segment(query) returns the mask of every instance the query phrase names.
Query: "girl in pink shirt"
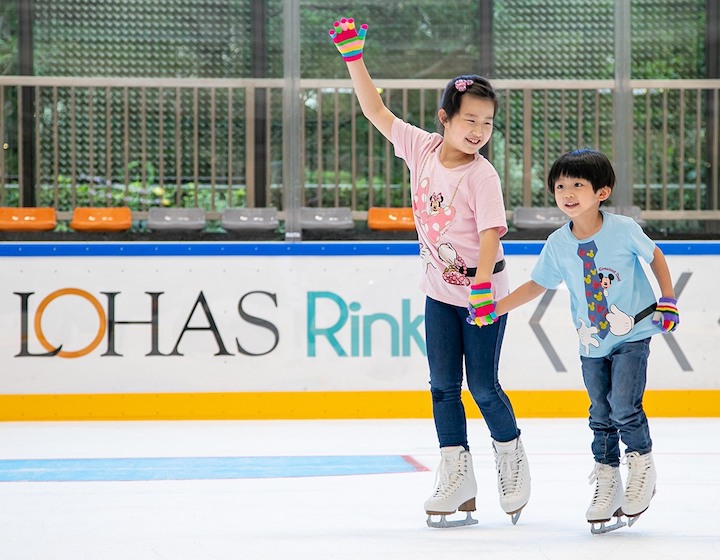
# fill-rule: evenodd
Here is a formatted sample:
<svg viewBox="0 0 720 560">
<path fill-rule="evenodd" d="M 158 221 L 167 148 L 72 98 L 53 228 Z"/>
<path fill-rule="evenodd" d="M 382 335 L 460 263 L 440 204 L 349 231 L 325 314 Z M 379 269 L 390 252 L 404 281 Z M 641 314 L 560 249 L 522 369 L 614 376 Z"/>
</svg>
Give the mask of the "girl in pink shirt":
<svg viewBox="0 0 720 560">
<path fill-rule="evenodd" d="M 367 25 L 357 27 L 352 19 L 342 19 L 334 24 L 330 34 L 347 65 L 363 114 L 393 145 L 397 156 L 405 160 L 410 170 L 412 204 L 419 241 L 423 270 L 421 289 L 426 295 L 425 330 L 434 418 L 441 454 L 435 489 L 424 505 L 430 527 L 443 527 L 477 523 L 469 513 L 475 510 L 476 484 L 468 442 L 466 417 L 461 398 L 464 366 L 468 387 L 489 428 L 496 463 L 501 507 L 516 521 L 530 496 L 530 472 L 511 403 L 498 382 L 498 361 L 505 328 L 505 316 L 497 318 L 494 301 L 508 294 L 508 283 L 500 238 L 508 231 L 499 177 L 495 169 L 478 151 L 490 140 L 498 104 L 497 96 L 488 81 L 477 75 L 461 75 L 447 83 L 437 117 L 443 134 L 427 132 L 397 118 L 384 104 L 367 70 L 362 57 Z M 467 519 L 448 521 L 445 516 L 459 511 L 467 512 Z"/>
</svg>

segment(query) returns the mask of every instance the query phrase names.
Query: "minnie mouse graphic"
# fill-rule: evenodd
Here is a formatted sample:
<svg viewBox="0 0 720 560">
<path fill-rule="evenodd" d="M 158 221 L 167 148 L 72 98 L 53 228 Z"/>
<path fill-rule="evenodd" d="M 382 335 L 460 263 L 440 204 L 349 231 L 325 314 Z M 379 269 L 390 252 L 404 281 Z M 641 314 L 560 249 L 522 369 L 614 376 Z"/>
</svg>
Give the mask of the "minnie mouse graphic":
<svg viewBox="0 0 720 560">
<path fill-rule="evenodd" d="M 443 206 L 444 198 L 442 193 L 435 193 L 429 194 L 430 182 L 429 178 L 425 178 L 419 183 L 419 187 L 413 198 L 413 210 L 415 214 L 419 219 L 419 224 L 423 229 L 433 244 L 437 243 L 441 235 L 447 230 L 455 216 L 455 209 L 451 206 Z"/>
</svg>

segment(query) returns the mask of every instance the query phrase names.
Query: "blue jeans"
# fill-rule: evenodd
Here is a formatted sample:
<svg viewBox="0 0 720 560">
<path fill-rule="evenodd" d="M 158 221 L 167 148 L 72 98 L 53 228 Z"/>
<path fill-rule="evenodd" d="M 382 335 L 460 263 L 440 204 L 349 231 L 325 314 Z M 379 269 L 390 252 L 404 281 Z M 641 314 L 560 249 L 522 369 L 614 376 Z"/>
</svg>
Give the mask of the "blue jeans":
<svg viewBox="0 0 720 560">
<path fill-rule="evenodd" d="M 496 441 L 505 442 L 515 439 L 520 435 L 511 403 L 498 382 L 498 363 L 507 317 L 503 316 L 493 325 L 480 328 L 466 322 L 468 309 L 439 302 L 428 297 L 425 306 L 425 320 L 427 355 L 429 366 L 433 414 L 440 446 L 463 446 L 468 449 L 466 414 L 461 398 L 464 362 L 468 388 L 479 408 L 492 436 Z"/>
<path fill-rule="evenodd" d="M 650 338 L 639 341 L 623 343 L 612 351 L 609 355 L 601 358 L 581 357 L 583 377 L 591 402 L 589 410 L 589 425 L 593 432 L 594 436 L 591 448 L 596 462 L 618 467 L 620 458 L 619 439 L 625 444 L 628 452 L 635 451 L 642 455 L 651 451 L 652 445 L 647 418 L 642 406 L 642 401 L 645 389 Z"/>
</svg>

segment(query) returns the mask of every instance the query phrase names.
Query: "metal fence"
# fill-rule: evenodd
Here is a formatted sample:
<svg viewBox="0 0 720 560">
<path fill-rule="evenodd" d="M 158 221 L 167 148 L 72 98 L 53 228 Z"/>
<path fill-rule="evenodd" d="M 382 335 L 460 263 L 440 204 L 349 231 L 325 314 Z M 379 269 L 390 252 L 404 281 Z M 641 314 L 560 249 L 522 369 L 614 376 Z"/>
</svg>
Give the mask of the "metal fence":
<svg viewBox="0 0 720 560">
<path fill-rule="evenodd" d="M 60 219 L 68 219 L 75 206 L 130 206 L 136 219 L 143 219 L 151 206 L 201 207 L 212 220 L 228 207 L 275 206 L 283 212 L 293 211 L 283 186 L 283 79 L 153 79 L 2 76 L 0 80 L 0 206 L 28 206 L 28 192 L 32 192 L 35 206 L 54 206 Z M 552 206 L 544 185 L 549 166 L 560 153 L 583 146 L 604 150 L 616 162 L 625 157 L 633 168 L 632 203 L 641 207 L 643 218 L 666 220 L 720 220 L 720 100 L 720 80 L 632 80 L 634 133 L 632 154 L 616 153 L 613 114 L 614 80 L 569 81 L 561 80 L 526 81 L 498 80 L 493 83 L 502 97 L 488 156 L 500 173 L 508 211 L 521 206 Z M 300 206 L 351 207 L 354 219 L 364 219 L 371 206 L 409 206 L 409 178 L 405 164 L 394 157 L 391 145 L 362 117 L 349 80 L 307 80 L 300 80 L 301 145 L 288 148 L 300 150 L 302 172 Z M 398 116 L 431 130 L 445 80 L 376 80 L 386 102 Z M 34 115 L 31 126 L 22 117 L 28 99 L 33 99 Z M 34 185 L 26 185 L 26 165 L 34 165 Z"/>
</svg>

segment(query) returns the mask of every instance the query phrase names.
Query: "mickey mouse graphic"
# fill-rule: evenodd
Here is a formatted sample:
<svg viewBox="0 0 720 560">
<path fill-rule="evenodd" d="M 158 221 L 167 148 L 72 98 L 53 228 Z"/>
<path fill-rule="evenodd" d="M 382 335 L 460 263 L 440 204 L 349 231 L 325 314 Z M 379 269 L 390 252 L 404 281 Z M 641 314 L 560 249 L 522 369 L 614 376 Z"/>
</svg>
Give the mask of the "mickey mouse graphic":
<svg viewBox="0 0 720 560">
<path fill-rule="evenodd" d="M 633 329 L 635 324 L 646 317 L 653 309 L 648 308 L 639 312 L 634 316 L 630 315 L 624 311 L 620 310 L 615 304 L 610 304 L 608 312 L 605 317 L 609 324 L 609 328 L 611 333 L 617 336 L 622 336 L 628 333 Z M 608 297 L 608 290 L 617 277 L 612 273 L 603 274 L 599 271 L 598 277 L 605 296 Z"/>
<path fill-rule="evenodd" d="M 601 282 L 601 285 L 603 289 L 603 294 L 608 297 L 608 289 L 613 281 L 615 280 L 615 276 L 611 273 L 607 275 L 602 274 L 604 273 L 599 273 L 598 276 Z"/>
</svg>

